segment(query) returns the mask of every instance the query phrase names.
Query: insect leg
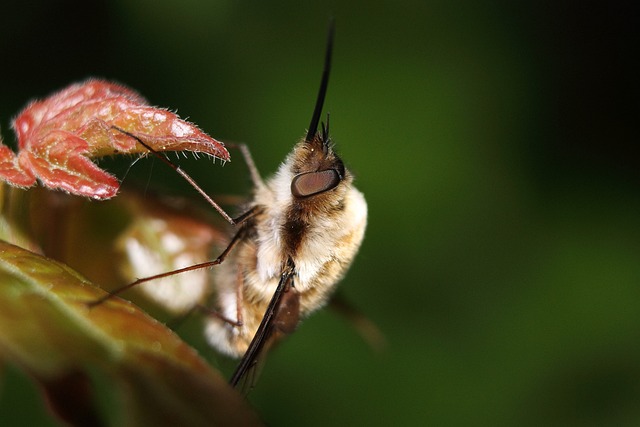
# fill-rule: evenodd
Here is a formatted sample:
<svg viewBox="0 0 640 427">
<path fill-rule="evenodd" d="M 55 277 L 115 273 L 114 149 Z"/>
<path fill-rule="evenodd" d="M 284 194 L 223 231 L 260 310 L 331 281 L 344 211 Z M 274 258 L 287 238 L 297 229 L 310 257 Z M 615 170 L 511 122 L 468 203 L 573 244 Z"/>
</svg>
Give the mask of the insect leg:
<svg viewBox="0 0 640 427">
<path fill-rule="evenodd" d="M 201 305 L 197 305 L 196 308 L 203 313 L 214 317 L 220 320 L 233 326 L 239 327 L 243 325 L 242 319 L 238 318 L 237 320 L 233 320 L 225 316 L 217 310 L 209 308 L 205 306 Z"/>
<path fill-rule="evenodd" d="M 112 128 L 134 139 L 167 165 L 173 169 L 180 175 L 215 209 L 219 212 L 222 217 L 232 225 L 236 225 L 233 219 L 197 184 L 193 178 L 163 155 L 162 155 L 147 144 L 139 137 L 125 130 L 115 126 L 112 126 Z"/>
<path fill-rule="evenodd" d="M 237 272 L 236 285 L 236 317 L 238 325 L 240 327 L 243 323 L 242 307 L 244 303 L 244 295 L 243 291 L 244 277 L 243 273 L 239 268 Z"/>
<path fill-rule="evenodd" d="M 202 305 L 197 305 L 196 308 L 200 311 L 206 314 L 214 317 L 224 322 L 233 326 L 239 327 L 243 325 L 242 307 L 243 301 L 243 291 L 242 293 L 243 276 L 241 271 L 238 271 L 236 282 L 236 299 L 237 303 L 236 308 L 236 320 L 233 320 L 223 315 L 220 311 L 213 309 L 207 307 Z"/>
<path fill-rule="evenodd" d="M 227 143 L 226 145 L 231 148 L 237 148 L 241 153 L 249 170 L 253 183 L 255 187 L 264 187 L 264 183 L 259 173 L 249 149 L 247 145 L 243 143 Z"/>
<path fill-rule="evenodd" d="M 90 308 L 94 307 L 103 303 L 109 299 L 117 295 L 142 283 L 167 277 L 186 272 L 212 267 L 222 263 L 230 252 L 245 235 L 246 230 L 243 226 L 235 235 L 224 251 L 214 260 L 196 264 L 175 270 L 154 275 L 138 279 L 133 282 L 108 293 L 103 297 L 91 302 L 87 304 Z"/>
</svg>

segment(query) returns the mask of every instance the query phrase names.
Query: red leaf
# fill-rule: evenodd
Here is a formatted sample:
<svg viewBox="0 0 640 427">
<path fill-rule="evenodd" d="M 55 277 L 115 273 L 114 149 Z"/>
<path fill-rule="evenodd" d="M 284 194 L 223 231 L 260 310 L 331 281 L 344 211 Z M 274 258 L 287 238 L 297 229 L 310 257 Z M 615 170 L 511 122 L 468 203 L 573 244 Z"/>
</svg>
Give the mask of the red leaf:
<svg viewBox="0 0 640 427">
<path fill-rule="evenodd" d="M 117 178 L 96 166 L 91 160 L 102 156 L 120 154 L 147 153 L 147 149 L 120 129 L 135 135 L 156 151 L 189 151 L 207 154 L 228 161 L 229 155 L 223 144 L 208 136 L 195 125 L 181 119 L 175 114 L 167 110 L 151 106 L 138 94 L 127 87 L 104 81 L 92 79 L 69 87 L 41 101 L 32 102 L 17 117 L 13 123 L 18 139 L 19 153 L 15 153 L 0 142 L 0 178 L 12 185 L 20 187 L 31 187 L 39 179 L 45 187 L 64 190 L 69 193 L 99 199 L 105 199 L 115 196 L 120 186 Z"/>
</svg>

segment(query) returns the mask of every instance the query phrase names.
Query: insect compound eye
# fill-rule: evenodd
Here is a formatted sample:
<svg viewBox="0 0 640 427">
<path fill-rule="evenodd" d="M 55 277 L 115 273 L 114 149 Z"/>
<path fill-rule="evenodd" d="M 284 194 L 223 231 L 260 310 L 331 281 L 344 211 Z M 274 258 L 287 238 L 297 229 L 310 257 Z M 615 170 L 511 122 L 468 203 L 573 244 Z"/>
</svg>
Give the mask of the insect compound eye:
<svg viewBox="0 0 640 427">
<path fill-rule="evenodd" d="M 338 171 L 334 169 L 328 169 L 323 171 L 302 173 L 294 177 L 291 183 L 291 192 L 294 197 L 307 197 L 333 189 L 339 184 L 342 178 Z"/>
</svg>

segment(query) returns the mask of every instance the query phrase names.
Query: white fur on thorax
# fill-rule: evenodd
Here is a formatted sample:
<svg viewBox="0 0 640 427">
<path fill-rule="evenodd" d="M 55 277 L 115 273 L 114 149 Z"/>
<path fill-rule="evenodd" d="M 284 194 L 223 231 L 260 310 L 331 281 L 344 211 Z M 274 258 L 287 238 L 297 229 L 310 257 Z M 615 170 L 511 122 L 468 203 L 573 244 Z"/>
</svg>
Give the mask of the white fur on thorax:
<svg viewBox="0 0 640 427">
<path fill-rule="evenodd" d="M 364 232 L 367 214 L 367 206 L 362 194 L 352 186 L 345 196 L 345 212 L 336 219 L 318 216 L 305 232 L 305 237 L 293 261 L 296 268 L 295 286 L 299 293 L 304 293 L 325 264 L 334 256 L 333 250 L 339 239 L 359 228 Z M 293 200 L 290 187 L 293 176 L 287 163 L 284 163 L 273 178 L 263 188 L 259 188 L 255 198 L 256 204 L 265 206 L 267 219 L 262 227 L 258 227 L 258 240 L 257 271 L 261 281 L 265 284 L 263 291 L 267 299 L 273 294 L 281 273 L 283 256 L 282 227 L 286 220 L 286 213 Z"/>
<path fill-rule="evenodd" d="M 343 200 L 344 210 L 341 215 L 330 219 L 319 215 L 305 232 L 305 236 L 298 249 L 294 261 L 296 271 L 295 286 L 301 297 L 301 317 L 305 316 L 311 311 L 320 307 L 318 301 L 305 303 L 305 293 L 318 285 L 326 291 L 320 296 L 322 304 L 345 271 L 336 277 L 321 277 L 320 273 L 327 264 L 339 260 L 346 266 L 350 264 L 363 238 L 367 217 L 367 206 L 362 193 L 350 186 Z M 293 176 L 290 170 L 290 162 L 285 162 L 266 184 L 256 189 L 254 203 L 264 208 L 263 219 L 256 226 L 257 237 L 255 243 L 256 248 L 255 259 L 250 260 L 257 268 L 244 271 L 242 286 L 258 296 L 265 307 L 272 297 L 280 279 L 284 257 L 282 230 L 286 220 L 286 213 L 292 202 L 290 186 Z M 250 340 L 259 322 L 249 312 L 245 306 L 240 306 L 241 314 L 245 323 L 239 328 L 212 317 L 207 323 L 205 333 L 210 343 L 224 353 L 238 357 L 245 350 L 239 350 L 237 339 Z M 221 313 L 229 319 L 236 320 L 238 307 L 237 295 L 238 263 L 242 263 L 243 248 L 239 247 L 236 254 L 232 256 L 215 271 L 215 279 Z M 349 248 L 344 247 L 344 239 L 349 240 Z"/>
</svg>

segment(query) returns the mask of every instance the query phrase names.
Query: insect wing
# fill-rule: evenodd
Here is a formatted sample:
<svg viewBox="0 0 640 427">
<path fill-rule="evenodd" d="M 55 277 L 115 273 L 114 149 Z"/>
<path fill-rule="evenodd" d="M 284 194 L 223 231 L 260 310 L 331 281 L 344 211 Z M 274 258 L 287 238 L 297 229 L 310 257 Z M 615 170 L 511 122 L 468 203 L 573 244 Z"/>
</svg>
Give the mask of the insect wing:
<svg viewBox="0 0 640 427">
<path fill-rule="evenodd" d="M 292 332 L 298 322 L 299 307 L 298 302 L 298 295 L 294 287 L 294 271 L 292 267 L 288 267 L 282 274 L 277 287 L 258 328 L 249 346 L 229 382 L 234 387 L 238 388 L 242 393 L 247 394 L 254 387 L 270 348 L 285 335 Z"/>
</svg>

